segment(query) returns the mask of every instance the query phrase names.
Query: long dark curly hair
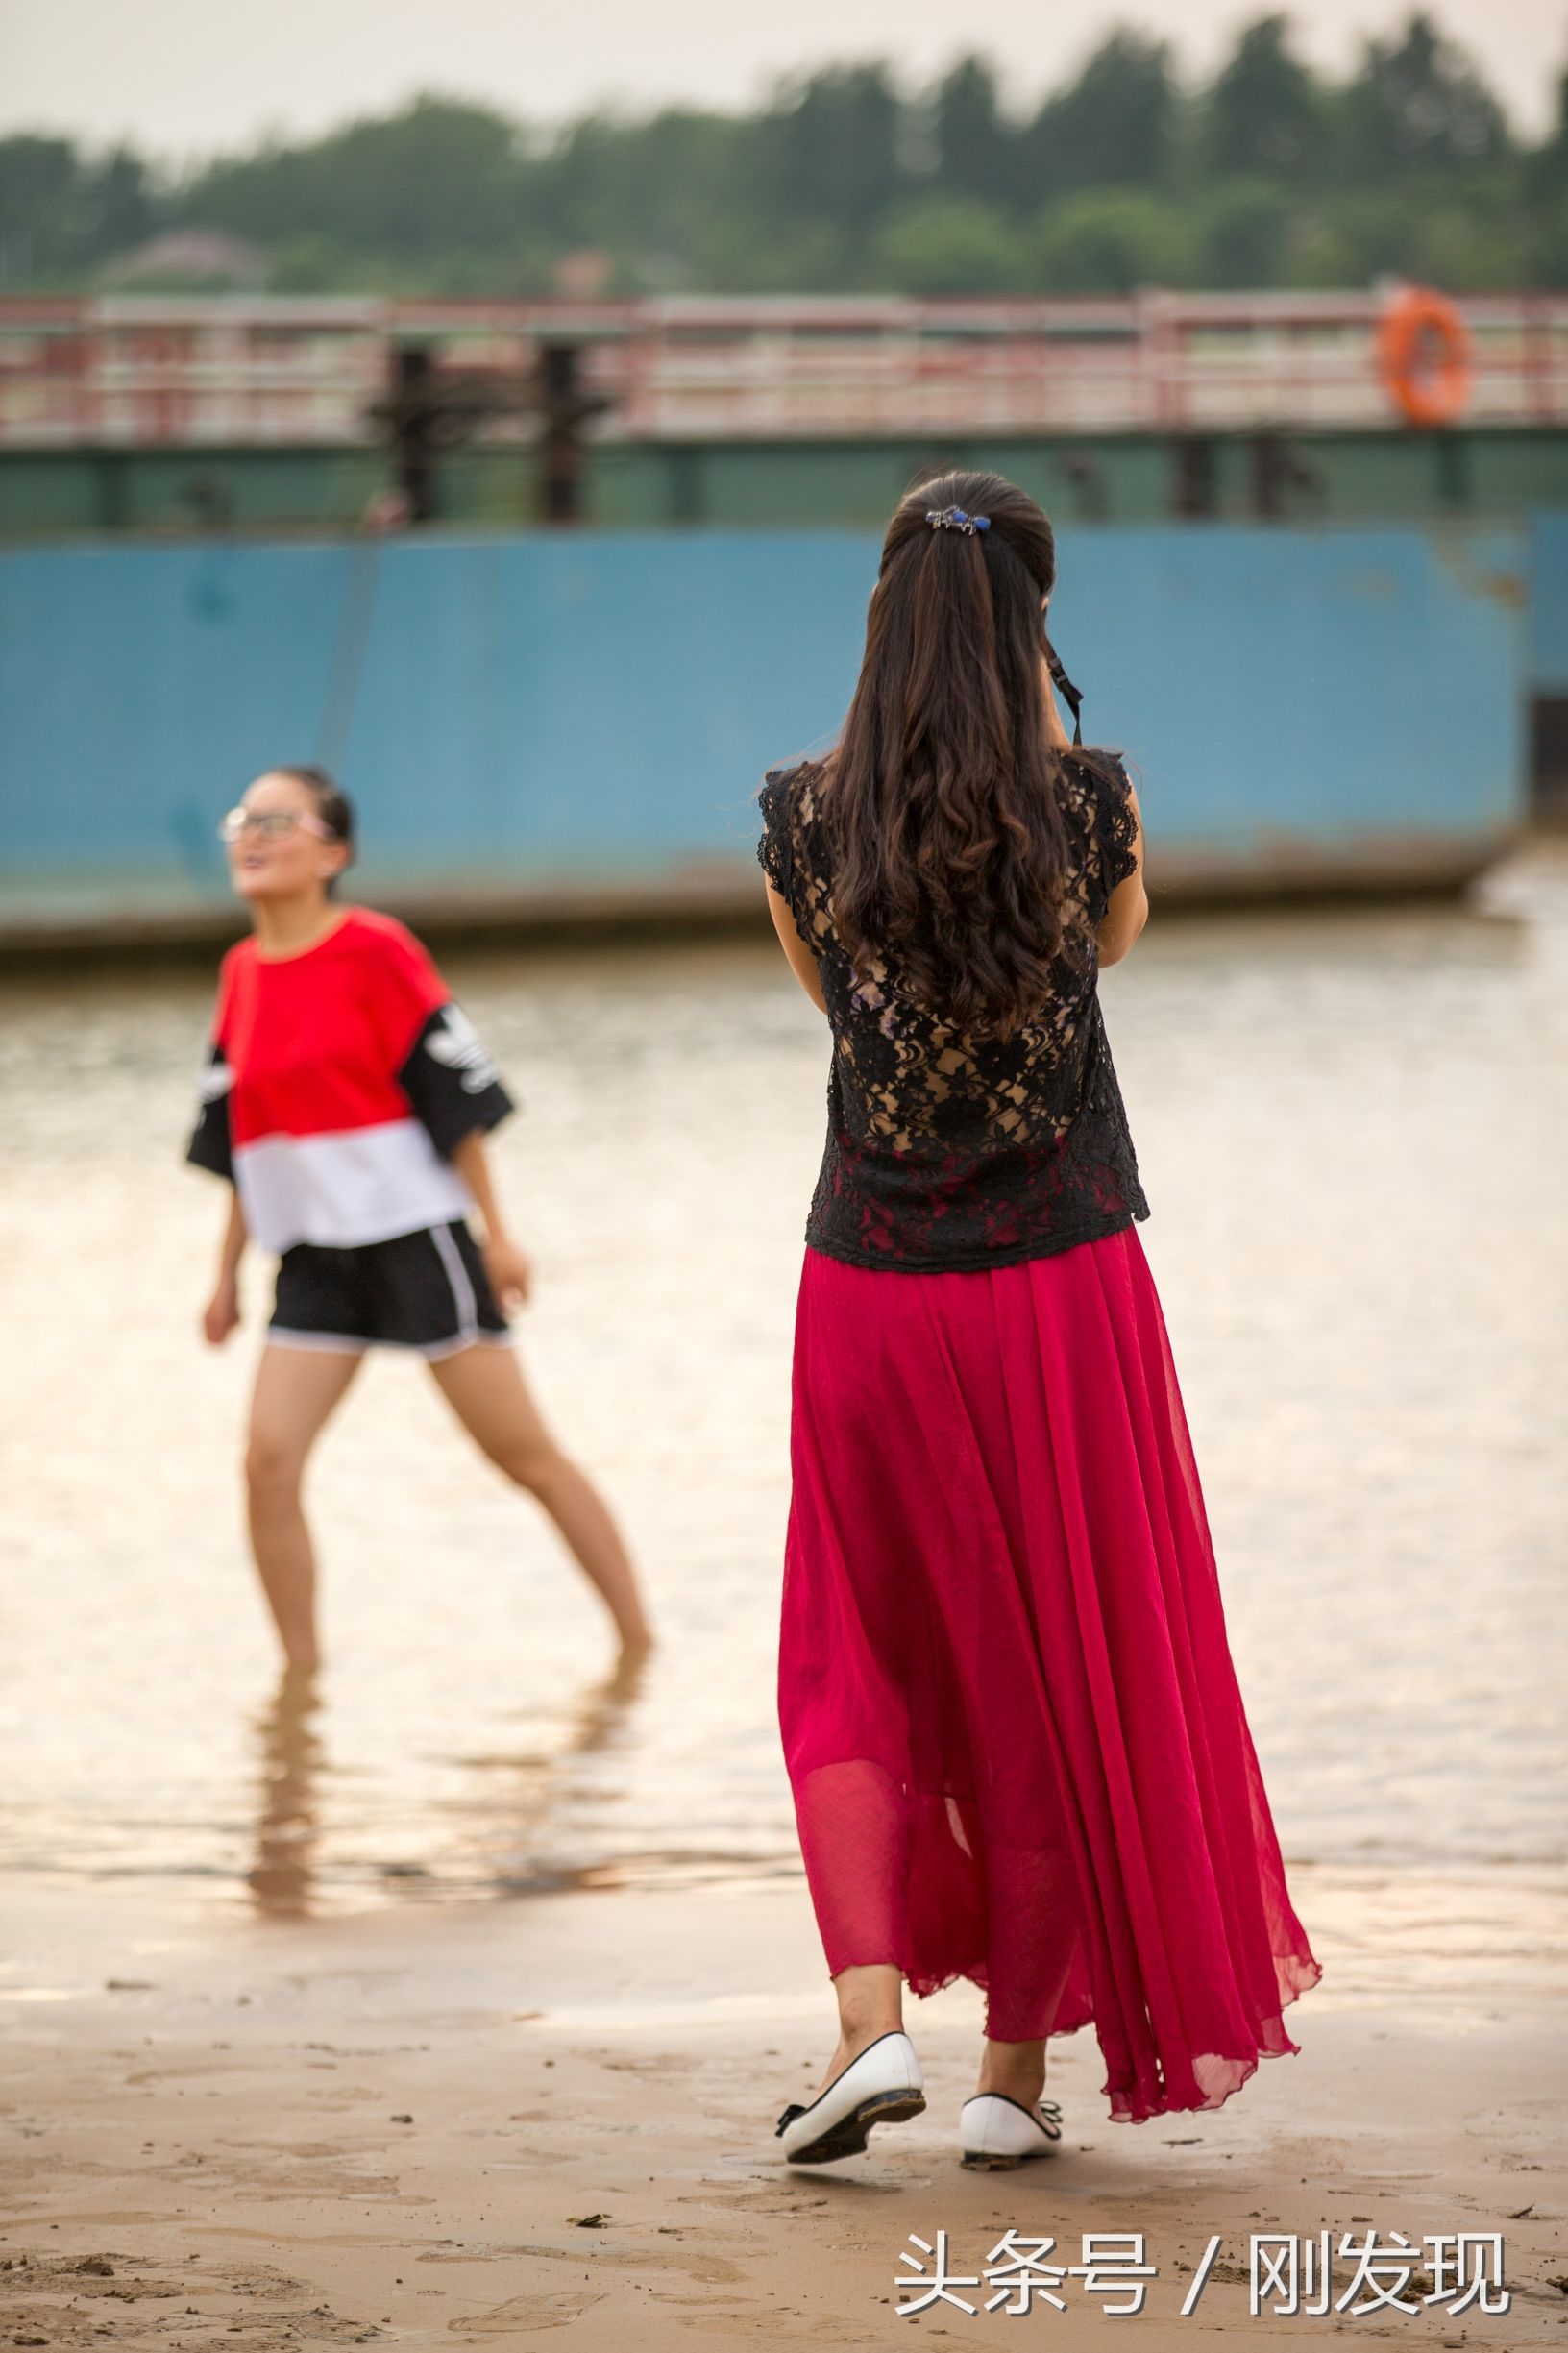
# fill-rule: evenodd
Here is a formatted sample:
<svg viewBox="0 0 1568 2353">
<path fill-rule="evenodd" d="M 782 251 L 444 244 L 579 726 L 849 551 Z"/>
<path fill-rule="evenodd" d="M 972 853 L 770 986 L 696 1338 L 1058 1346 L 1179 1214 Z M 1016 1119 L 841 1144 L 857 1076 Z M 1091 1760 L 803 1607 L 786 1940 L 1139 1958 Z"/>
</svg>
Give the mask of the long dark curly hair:
<svg viewBox="0 0 1568 2353">
<path fill-rule="evenodd" d="M 1056 582 L 1055 534 L 1040 506 L 1015 484 L 992 473 L 953 471 L 920 482 L 901 500 L 886 534 L 858 683 L 839 741 L 818 765 L 834 859 L 833 920 L 860 978 L 879 955 L 896 966 L 901 987 L 957 1029 L 1008 1036 L 1037 1016 L 1052 991 L 1051 968 L 1060 956 L 1080 964 L 1090 950 L 1066 885 L 1075 843 L 1059 789 L 1064 752 L 1047 739 L 1041 603 Z M 990 520 L 983 532 L 932 527 L 927 512 L 954 507 Z M 1096 767 L 1107 755 L 1079 749 L 1068 756 Z"/>
</svg>

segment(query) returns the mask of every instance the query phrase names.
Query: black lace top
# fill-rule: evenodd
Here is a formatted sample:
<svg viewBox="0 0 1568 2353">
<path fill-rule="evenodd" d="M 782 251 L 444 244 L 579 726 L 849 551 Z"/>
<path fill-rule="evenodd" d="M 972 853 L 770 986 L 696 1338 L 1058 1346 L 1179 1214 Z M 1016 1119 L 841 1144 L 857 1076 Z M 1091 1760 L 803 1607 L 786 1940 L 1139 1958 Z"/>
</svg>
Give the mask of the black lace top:
<svg viewBox="0 0 1568 2353">
<path fill-rule="evenodd" d="M 1082 970 L 1058 958 L 1059 988 L 1040 1017 L 1007 1041 L 962 1035 L 900 992 L 896 976 L 879 961 L 860 985 L 830 917 L 831 850 L 819 800 L 820 771 L 807 764 L 769 772 L 758 797 L 765 821 L 757 856 L 818 961 L 833 1036 L 826 1146 L 806 1227 L 809 1246 L 862 1266 L 919 1271 L 984 1269 L 1047 1255 L 1117 1230 L 1149 1214 L 1102 1017 L 1094 959 Z M 1082 847 L 1068 883 L 1091 928 L 1102 921 L 1112 889 L 1134 870 L 1137 827 L 1124 766 L 1110 784 L 1068 753 L 1063 768 L 1070 827 Z"/>
</svg>

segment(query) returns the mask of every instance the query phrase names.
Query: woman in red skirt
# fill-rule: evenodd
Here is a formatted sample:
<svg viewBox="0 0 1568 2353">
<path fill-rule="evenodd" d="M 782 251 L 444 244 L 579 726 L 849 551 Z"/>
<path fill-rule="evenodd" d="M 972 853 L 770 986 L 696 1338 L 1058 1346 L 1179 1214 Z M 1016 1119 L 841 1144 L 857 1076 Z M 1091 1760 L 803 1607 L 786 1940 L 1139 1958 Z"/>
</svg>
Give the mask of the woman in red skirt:
<svg viewBox="0 0 1568 2353">
<path fill-rule="evenodd" d="M 1114 2119 L 1218 2107 L 1267 2055 L 1295 2051 L 1281 2014 L 1320 1973 L 1293 1909 L 1231 1657 L 1205 1508 L 1162 1311 L 1135 1223 L 1148 1213 L 1097 997 L 1097 968 L 1126 955 L 1146 920 L 1139 801 L 1119 758 L 1066 744 L 1049 677 L 1076 702 L 1041 626 L 1056 573 L 1053 532 L 1035 502 L 1001 478 L 963 471 L 921 485 L 894 513 L 870 606 L 863 670 L 840 741 L 828 756 L 768 775 L 760 853 L 785 954 L 833 1029 L 827 1145 L 808 1221 L 793 1365 L 792 1471 L 778 1674 L 780 1726 L 810 1892 L 840 2011 L 839 2042 L 812 2101 L 786 2107 L 776 2128 L 792 2162 L 818 2163 L 864 2149 L 869 2128 L 923 2107 L 920 2065 L 901 2022 L 903 1983 L 921 1997 L 963 1975 L 985 1989 L 987 2040 L 959 2134 L 966 2164 L 1003 2167 L 1050 2151 L 1062 2122 L 1042 2095 L 1047 2038 L 1094 2024 Z"/>
</svg>

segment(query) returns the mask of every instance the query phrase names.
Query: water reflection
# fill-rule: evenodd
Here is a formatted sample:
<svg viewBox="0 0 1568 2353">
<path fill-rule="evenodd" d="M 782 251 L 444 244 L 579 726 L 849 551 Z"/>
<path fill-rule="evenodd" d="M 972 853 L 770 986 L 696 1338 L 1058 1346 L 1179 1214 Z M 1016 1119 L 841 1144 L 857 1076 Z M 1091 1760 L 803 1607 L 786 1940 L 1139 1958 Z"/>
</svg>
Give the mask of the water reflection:
<svg viewBox="0 0 1568 2353">
<path fill-rule="evenodd" d="M 258 1912 L 283 1918 L 307 1916 L 312 1908 L 313 1876 L 319 1833 L 320 1784 L 328 1764 L 325 1743 L 316 1720 L 323 1704 L 315 1672 L 286 1667 L 271 1702 L 256 1720 L 259 1767 L 256 1856 L 246 1877 Z"/>
<path fill-rule="evenodd" d="M 579 1759 L 620 1753 L 632 1768 L 632 1711 L 650 1664 L 646 1656 L 619 1657 L 607 1675 L 588 1681 L 578 1698 L 562 1746 L 542 1750 L 531 1735 L 526 1746 L 456 1759 L 473 1780 L 471 1798 L 453 1802 L 476 1845 L 494 1858 L 486 1884 L 497 1895 L 515 1896 L 617 1884 L 624 1872 L 615 1861 L 574 1865 L 545 1860 L 551 1825 Z M 258 1769 L 255 1858 L 244 1877 L 257 1913 L 282 1920 L 309 1918 L 319 1907 L 318 1854 L 331 1762 L 327 1740 L 327 1703 L 318 1671 L 284 1667 L 270 1702 L 254 1719 Z M 407 1861 L 384 1863 L 380 1875 L 386 1885 L 418 1891 L 440 1881 L 428 1864 Z"/>
</svg>

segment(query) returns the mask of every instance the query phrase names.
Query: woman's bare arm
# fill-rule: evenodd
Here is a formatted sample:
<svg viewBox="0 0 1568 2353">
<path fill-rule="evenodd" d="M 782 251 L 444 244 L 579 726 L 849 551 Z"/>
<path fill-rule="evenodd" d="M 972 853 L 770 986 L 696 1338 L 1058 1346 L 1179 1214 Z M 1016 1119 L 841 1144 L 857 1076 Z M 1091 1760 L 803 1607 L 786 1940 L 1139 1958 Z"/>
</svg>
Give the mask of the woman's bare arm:
<svg viewBox="0 0 1568 2353">
<path fill-rule="evenodd" d="M 1143 876 L 1144 837 L 1139 801 L 1135 791 L 1129 783 L 1129 804 L 1138 822 L 1134 845 L 1137 866 L 1111 893 L 1106 915 L 1097 931 L 1100 967 L 1119 962 L 1129 951 L 1147 921 L 1148 905 Z"/>
<path fill-rule="evenodd" d="M 1128 953 L 1147 920 L 1148 907 L 1143 879 L 1143 828 L 1136 793 L 1129 783 L 1129 802 L 1138 825 L 1134 846 L 1138 866 L 1111 894 L 1106 916 L 1096 933 L 1099 945 L 1098 964 L 1103 967 L 1119 961 Z M 1070 743 L 1055 700 L 1047 665 L 1041 664 L 1047 738 L 1057 748 L 1067 749 Z"/>
<path fill-rule="evenodd" d="M 238 1193 L 235 1188 L 232 1192 L 227 1221 L 220 1247 L 220 1278 L 232 1279 L 235 1276 L 248 1240 L 248 1230 Z"/>
<path fill-rule="evenodd" d="M 483 1220 L 484 1233 L 480 1247 L 490 1284 L 503 1311 L 527 1302 L 532 1286 L 532 1264 L 526 1252 L 511 1238 L 499 1204 L 485 1144 L 484 1131 L 476 1127 L 452 1151 L 451 1161 L 472 1194 Z"/>
<path fill-rule="evenodd" d="M 502 1238 L 506 1234 L 505 1220 L 500 1208 L 485 1145 L 483 1129 L 475 1128 L 455 1146 L 451 1155 L 453 1165 L 473 1195 L 480 1213 L 487 1235 Z"/>
<path fill-rule="evenodd" d="M 249 1235 L 236 1188 L 232 1189 L 227 1220 L 220 1247 L 219 1262 L 212 1292 L 203 1311 L 202 1326 L 204 1336 L 211 1346 L 221 1346 L 239 1322 L 238 1271 Z"/>
<path fill-rule="evenodd" d="M 769 881 L 766 886 L 769 909 L 785 955 L 801 986 L 816 1006 L 825 1014 L 827 1009 L 816 957 L 797 930 L 794 916 L 786 900 Z"/>
</svg>

